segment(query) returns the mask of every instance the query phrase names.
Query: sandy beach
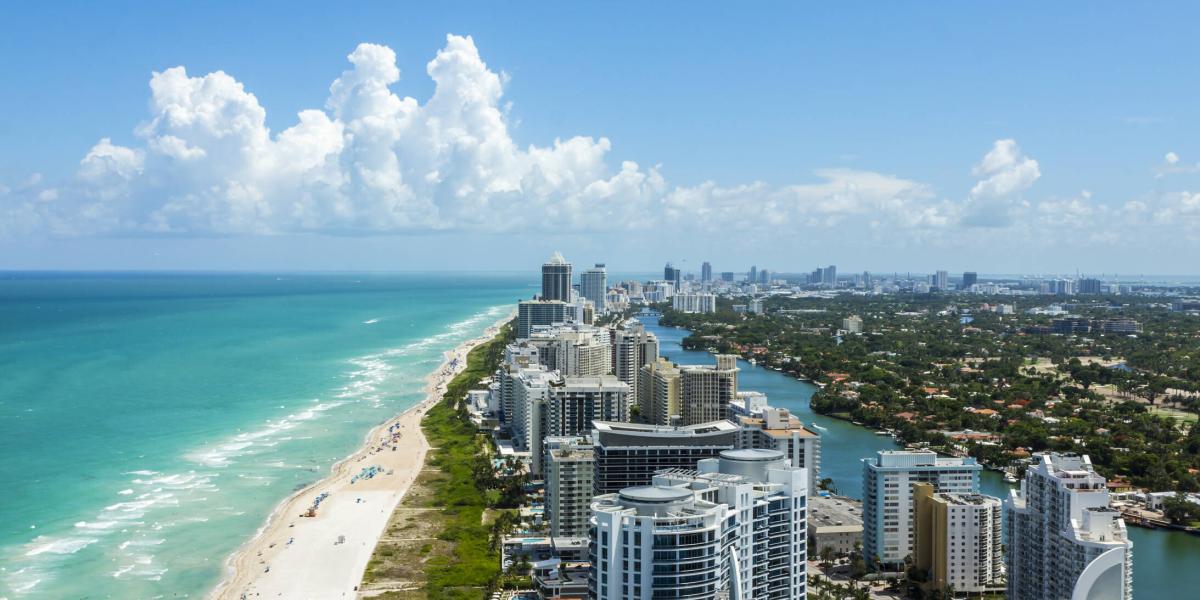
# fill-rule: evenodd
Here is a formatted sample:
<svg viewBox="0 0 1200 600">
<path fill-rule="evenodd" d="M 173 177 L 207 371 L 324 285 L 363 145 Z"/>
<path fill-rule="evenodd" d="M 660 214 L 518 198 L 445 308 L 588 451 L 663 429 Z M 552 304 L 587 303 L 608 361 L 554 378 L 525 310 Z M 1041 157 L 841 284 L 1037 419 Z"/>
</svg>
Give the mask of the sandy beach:
<svg viewBox="0 0 1200 600">
<path fill-rule="evenodd" d="M 217 600 L 251 598 L 325 599 L 354 598 L 364 570 L 388 519 L 423 467 L 428 445 L 419 425 L 426 411 L 442 397 L 450 380 L 465 368 L 468 351 L 494 337 L 511 315 L 490 326 L 482 336 L 467 341 L 445 354 L 446 360 L 427 379 L 425 400 L 371 430 L 360 450 L 333 466 L 330 476 L 290 496 L 276 508 L 256 536 L 226 560 L 226 578 L 214 589 L 210 597 Z M 313 507 L 317 497 L 323 498 L 312 516 L 300 516 Z"/>
</svg>

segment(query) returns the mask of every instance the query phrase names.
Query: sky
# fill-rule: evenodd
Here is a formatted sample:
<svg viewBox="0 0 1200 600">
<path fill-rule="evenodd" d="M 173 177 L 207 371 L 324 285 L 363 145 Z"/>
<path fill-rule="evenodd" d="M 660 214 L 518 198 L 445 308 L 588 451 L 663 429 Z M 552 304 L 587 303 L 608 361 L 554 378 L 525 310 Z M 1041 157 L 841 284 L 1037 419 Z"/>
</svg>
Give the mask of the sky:
<svg viewBox="0 0 1200 600">
<path fill-rule="evenodd" d="M 0 40 L 0 269 L 345 270 L 524 270 L 558 250 L 578 264 L 604 262 L 621 271 L 651 270 L 670 260 L 691 270 L 709 260 L 717 271 L 764 267 L 787 273 L 835 263 L 843 272 L 965 270 L 995 273 L 1198 274 L 1200 263 L 1200 110 L 1194 37 L 1200 4 L 1163 2 L 1140 7 L 1122 3 L 725 3 L 355 3 L 353 9 L 310 3 L 108 3 L 9 6 Z"/>
</svg>

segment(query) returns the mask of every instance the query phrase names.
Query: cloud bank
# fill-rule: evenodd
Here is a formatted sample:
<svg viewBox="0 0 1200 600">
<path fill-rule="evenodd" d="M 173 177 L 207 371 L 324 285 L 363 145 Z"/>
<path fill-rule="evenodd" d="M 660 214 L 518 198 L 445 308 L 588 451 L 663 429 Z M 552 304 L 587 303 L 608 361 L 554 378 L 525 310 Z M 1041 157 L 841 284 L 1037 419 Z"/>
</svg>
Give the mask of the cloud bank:
<svg viewBox="0 0 1200 600">
<path fill-rule="evenodd" d="M 470 36 L 451 36 L 425 68 L 436 87 L 425 103 L 392 91 L 401 78 L 393 51 L 385 46 L 362 43 L 347 58 L 350 66 L 333 81 L 323 108 L 300 111 L 293 126 L 274 134 L 266 125 L 266 109 L 239 81 L 221 71 L 193 77 L 181 66 L 152 74 L 149 118 L 135 129 L 136 144 L 127 147 L 102 138 L 82 157 L 75 178 L 54 187 L 38 179 L 0 190 L 0 236 L 172 235 L 183 236 L 319 233 L 357 235 L 436 231 L 522 232 L 527 231 L 591 232 L 665 227 L 702 231 L 734 231 L 776 227 L 853 227 L 865 232 L 903 232 L 908 240 L 969 228 L 1001 228 L 1017 223 L 1050 224 L 1067 213 L 1077 218 L 1110 217 L 1115 209 L 1095 206 L 1087 192 L 1069 200 L 1050 199 L 1034 206 L 1022 197 L 1042 175 L 1037 160 L 1024 155 L 1014 139 L 998 139 L 971 171 L 978 180 L 961 200 L 943 198 L 928 184 L 867 170 L 817 169 L 808 183 L 778 186 L 759 182 L 731 186 L 708 182 L 690 186 L 669 185 L 657 168 L 609 158 L 613 146 L 607 138 L 580 136 L 558 139 L 545 146 L 519 146 L 512 137 L 502 98 L 507 76 L 487 67 Z M 1122 208 L 1134 220 L 1196 219 L 1196 195 L 1186 194 L 1134 202 Z"/>
</svg>

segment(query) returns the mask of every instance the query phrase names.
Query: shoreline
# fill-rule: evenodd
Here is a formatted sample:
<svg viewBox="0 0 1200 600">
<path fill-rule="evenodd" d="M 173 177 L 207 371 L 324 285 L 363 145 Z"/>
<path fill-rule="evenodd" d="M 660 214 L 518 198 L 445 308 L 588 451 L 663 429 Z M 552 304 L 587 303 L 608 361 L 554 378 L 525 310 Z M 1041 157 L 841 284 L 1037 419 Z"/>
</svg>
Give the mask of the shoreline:
<svg viewBox="0 0 1200 600">
<path fill-rule="evenodd" d="M 222 578 L 206 597 L 215 600 L 257 597 L 292 597 L 335 598 L 355 595 L 368 561 L 393 512 L 423 468 L 429 446 L 419 424 L 427 411 L 442 398 L 450 381 L 467 366 L 467 354 L 477 346 L 494 338 L 502 326 L 514 318 L 511 312 L 477 335 L 444 353 L 444 361 L 425 378 L 425 399 L 370 429 L 358 450 L 332 465 L 327 476 L 292 493 L 278 503 L 254 535 L 224 560 Z M 320 494 L 326 494 L 313 517 L 301 517 Z M 368 477 L 364 476 L 372 466 L 379 468 Z"/>
</svg>

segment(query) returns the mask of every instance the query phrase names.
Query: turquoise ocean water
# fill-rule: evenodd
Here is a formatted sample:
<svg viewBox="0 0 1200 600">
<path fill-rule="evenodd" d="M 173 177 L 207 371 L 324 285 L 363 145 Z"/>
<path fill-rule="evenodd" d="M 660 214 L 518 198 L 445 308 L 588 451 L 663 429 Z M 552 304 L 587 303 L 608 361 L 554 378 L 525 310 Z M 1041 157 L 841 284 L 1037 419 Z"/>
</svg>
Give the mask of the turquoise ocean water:
<svg viewBox="0 0 1200 600">
<path fill-rule="evenodd" d="M 533 293 L 529 276 L 477 275 L 56 274 L 0 273 L 0 599 L 202 597 L 220 578 L 226 556 L 253 535 L 274 506 L 296 488 L 321 478 L 333 463 L 357 449 L 370 427 L 419 401 L 425 376 L 441 362 L 443 352 L 472 337 L 509 312 L 517 299 Z"/>
</svg>

